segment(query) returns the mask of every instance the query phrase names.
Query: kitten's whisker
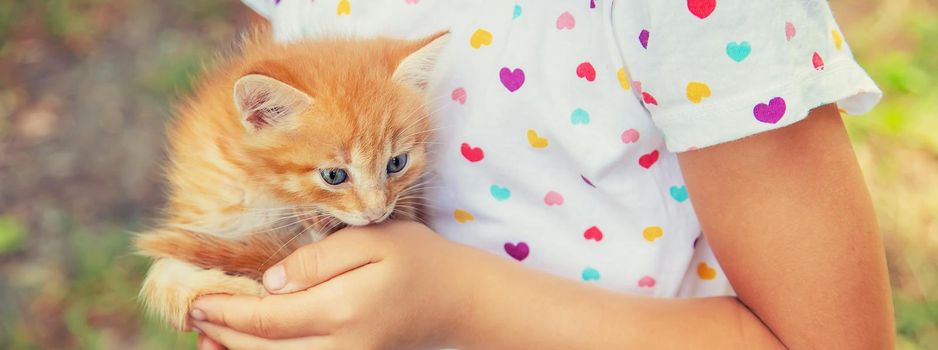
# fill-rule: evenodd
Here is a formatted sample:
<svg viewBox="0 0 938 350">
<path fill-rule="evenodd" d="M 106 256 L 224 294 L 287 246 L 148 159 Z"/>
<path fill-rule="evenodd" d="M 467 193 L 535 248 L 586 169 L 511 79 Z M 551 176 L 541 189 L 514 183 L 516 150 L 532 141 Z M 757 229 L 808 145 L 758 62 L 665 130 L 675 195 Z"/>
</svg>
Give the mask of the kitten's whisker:
<svg viewBox="0 0 938 350">
<path fill-rule="evenodd" d="M 280 245 L 280 247 L 269 257 L 265 261 L 260 264 L 256 270 L 257 274 L 261 274 L 260 269 L 264 266 L 287 246 L 293 241 L 297 238 L 306 233 L 311 228 L 315 227 L 315 225 L 310 225 L 291 237 L 288 241 Z"/>
</svg>

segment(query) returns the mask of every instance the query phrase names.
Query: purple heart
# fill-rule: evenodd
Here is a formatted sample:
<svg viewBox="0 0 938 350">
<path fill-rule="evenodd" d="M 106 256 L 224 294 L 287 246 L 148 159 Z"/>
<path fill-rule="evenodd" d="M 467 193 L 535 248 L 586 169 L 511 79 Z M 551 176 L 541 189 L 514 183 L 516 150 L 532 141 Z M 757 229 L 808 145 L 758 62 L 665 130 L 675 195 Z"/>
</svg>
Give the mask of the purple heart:
<svg viewBox="0 0 938 350">
<path fill-rule="evenodd" d="M 500 69 L 500 79 L 503 85 L 511 92 L 518 90 L 523 84 L 525 80 L 525 74 L 521 68 L 511 69 L 504 67 Z"/>
<path fill-rule="evenodd" d="M 647 49 L 650 32 L 646 29 L 644 29 L 640 32 L 639 39 L 640 43 L 643 47 L 643 48 Z"/>
<path fill-rule="evenodd" d="M 590 3 L 590 7 L 591 9 L 596 7 L 596 3 L 595 0 L 591 0 Z"/>
<path fill-rule="evenodd" d="M 521 261 L 525 259 L 529 254 L 529 249 L 528 245 L 524 242 L 520 242 L 516 244 L 508 242 L 504 244 L 504 248 L 507 253 L 516 260 Z"/>
<path fill-rule="evenodd" d="M 776 97 L 771 99 L 768 104 L 760 103 L 755 106 L 753 110 L 753 114 L 757 120 L 764 123 L 775 124 L 783 117 L 786 111 L 786 104 L 784 99 L 780 97 Z"/>
</svg>

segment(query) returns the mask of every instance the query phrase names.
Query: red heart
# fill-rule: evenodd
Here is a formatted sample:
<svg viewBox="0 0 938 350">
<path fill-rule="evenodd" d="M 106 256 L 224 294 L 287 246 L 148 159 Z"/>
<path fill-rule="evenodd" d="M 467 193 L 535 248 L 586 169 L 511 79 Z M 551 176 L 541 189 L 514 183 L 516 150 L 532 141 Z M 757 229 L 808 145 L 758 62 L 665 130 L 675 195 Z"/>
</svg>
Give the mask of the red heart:
<svg viewBox="0 0 938 350">
<path fill-rule="evenodd" d="M 591 63 L 587 62 L 582 62 L 584 63 L 579 64 L 576 71 L 577 76 L 581 78 L 585 78 L 586 80 L 591 82 L 595 80 L 596 73 L 594 68 Z"/>
<path fill-rule="evenodd" d="M 468 161 L 473 162 L 478 162 L 484 158 L 484 154 L 481 148 L 477 147 L 472 147 L 467 143 L 462 143 L 461 148 L 461 153 Z"/>
<path fill-rule="evenodd" d="M 639 158 L 639 164 L 646 169 L 650 168 L 654 164 L 655 164 L 659 157 L 659 153 L 657 149 L 647 154 L 643 155 Z"/>
<path fill-rule="evenodd" d="M 687 0 L 687 6 L 691 13 L 701 19 L 705 19 L 707 17 L 714 11 L 716 4 L 716 0 Z"/>
<path fill-rule="evenodd" d="M 824 62 L 818 52 L 814 52 L 812 59 L 812 61 L 813 65 L 816 70 L 823 70 L 824 68 Z"/>
<path fill-rule="evenodd" d="M 585 239 L 589 240 L 591 239 L 597 241 L 597 242 L 602 240 L 603 236 L 603 235 L 602 231 L 595 226 L 591 227 L 585 231 L 583 235 Z"/>
<path fill-rule="evenodd" d="M 655 98 L 650 94 L 646 92 L 642 92 L 642 97 L 645 104 L 649 104 L 657 106 L 658 104 Z"/>
</svg>

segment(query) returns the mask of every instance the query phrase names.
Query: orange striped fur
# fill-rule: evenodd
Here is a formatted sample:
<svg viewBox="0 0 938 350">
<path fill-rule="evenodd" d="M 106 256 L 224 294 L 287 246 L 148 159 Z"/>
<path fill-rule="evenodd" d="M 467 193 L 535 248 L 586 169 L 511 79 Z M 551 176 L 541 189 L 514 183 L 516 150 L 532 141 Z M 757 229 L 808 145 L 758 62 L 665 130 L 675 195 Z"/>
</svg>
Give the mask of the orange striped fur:
<svg viewBox="0 0 938 350">
<path fill-rule="evenodd" d="M 416 41 L 384 39 L 313 39 L 285 44 L 273 42 L 266 30 L 256 30 L 242 42 L 241 50 L 220 62 L 216 68 L 204 74 L 191 98 L 181 105 L 169 129 L 168 200 L 162 223 L 155 229 L 137 236 L 135 244 L 140 253 L 155 259 L 140 294 L 147 307 L 177 329 L 185 328 L 189 304 L 200 295 L 218 293 L 264 295 L 264 289 L 257 282 L 264 270 L 304 244 L 321 238 L 344 225 L 364 225 L 392 216 L 416 219 L 419 208 L 419 189 L 427 158 L 425 146 L 429 140 L 431 128 L 424 91 L 434 62 L 449 35 L 442 33 Z M 328 185 L 319 173 L 321 169 L 346 168 L 349 180 L 339 185 Z M 392 175 L 386 171 L 389 158 L 407 153 L 407 167 Z"/>
</svg>

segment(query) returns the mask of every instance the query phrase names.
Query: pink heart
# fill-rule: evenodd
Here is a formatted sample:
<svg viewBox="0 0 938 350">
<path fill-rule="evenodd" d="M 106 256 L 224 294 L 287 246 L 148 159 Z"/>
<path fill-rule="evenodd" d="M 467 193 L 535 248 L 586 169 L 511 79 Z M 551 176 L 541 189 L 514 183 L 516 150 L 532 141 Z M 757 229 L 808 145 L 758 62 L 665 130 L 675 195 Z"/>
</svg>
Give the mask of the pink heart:
<svg viewBox="0 0 938 350">
<path fill-rule="evenodd" d="M 529 254 L 530 250 L 528 245 L 524 242 L 520 242 L 516 244 L 508 242 L 504 244 L 504 249 L 508 255 L 515 259 L 519 261 L 523 261 Z"/>
<path fill-rule="evenodd" d="M 656 283 L 655 279 L 649 276 L 645 276 L 638 281 L 638 285 L 639 287 L 650 288 L 654 287 Z"/>
<path fill-rule="evenodd" d="M 502 67 L 499 73 L 502 84 L 511 92 L 518 90 L 524 84 L 525 78 L 525 74 L 521 68 L 510 69 L 507 67 Z"/>
<path fill-rule="evenodd" d="M 420 1 L 418 0 L 405 0 L 405 3 L 410 4 L 416 4 Z"/>
<path fill-rule="evenodd" d="M 452 100 L 456 101 L 461 104 L 466 104 L 467 94 L 464 88 L 460 87 L 458 87 L 452 91 L 451 96 Z"/>
<path fill-rule="evenodd" d="M 770 100 L 768 104 L 764 103 L 760 103 L 755 106 L 753 110 L 753 114 L 757 120 L 764 123 L 775 124 L 783 117 L 786 111 L 786 104 L 784 99 L 780 97 L 775 97 Z"/>
<path fill-rule="evenodd" d="M 786 22 L 785 27 L 786 39 L 790 42 L 795 35 L 796 33 L 796 30 L 794 26 L 791 22 Z"/>
<path fill-rule="evenodd" d="M 558 30 L 569 29 L 573 29 L 575 26 L 575 19 L 573 15 L 568 12 L 564 12 L 557 18 L 556 23 L 556 27 Z"/>
<path fill-rule="evenodd" d="M 633 81 L 632 84 L 633 89 L 639 94 L 643 93 L 642 92 L 642 83 L 639 81 Z"/>
<path fill-rule="evenodd" d="M 640 137 L 640 135 L 638 131 L 634 129 L 628 129 L 621 134 L 621 139 L 623 143 L 627 144 L 634 143 L 638 141 Z"/>
<path fill-rule="evenodd" d="M 554 191 L 550 191 L 545 195 L 544 200 L 545 204 L 546 204 L 550 206 L 559 205 L 557 206 L 562 205 L 564 201 L 564 197 L 560 194 Z"/>
</svg>

